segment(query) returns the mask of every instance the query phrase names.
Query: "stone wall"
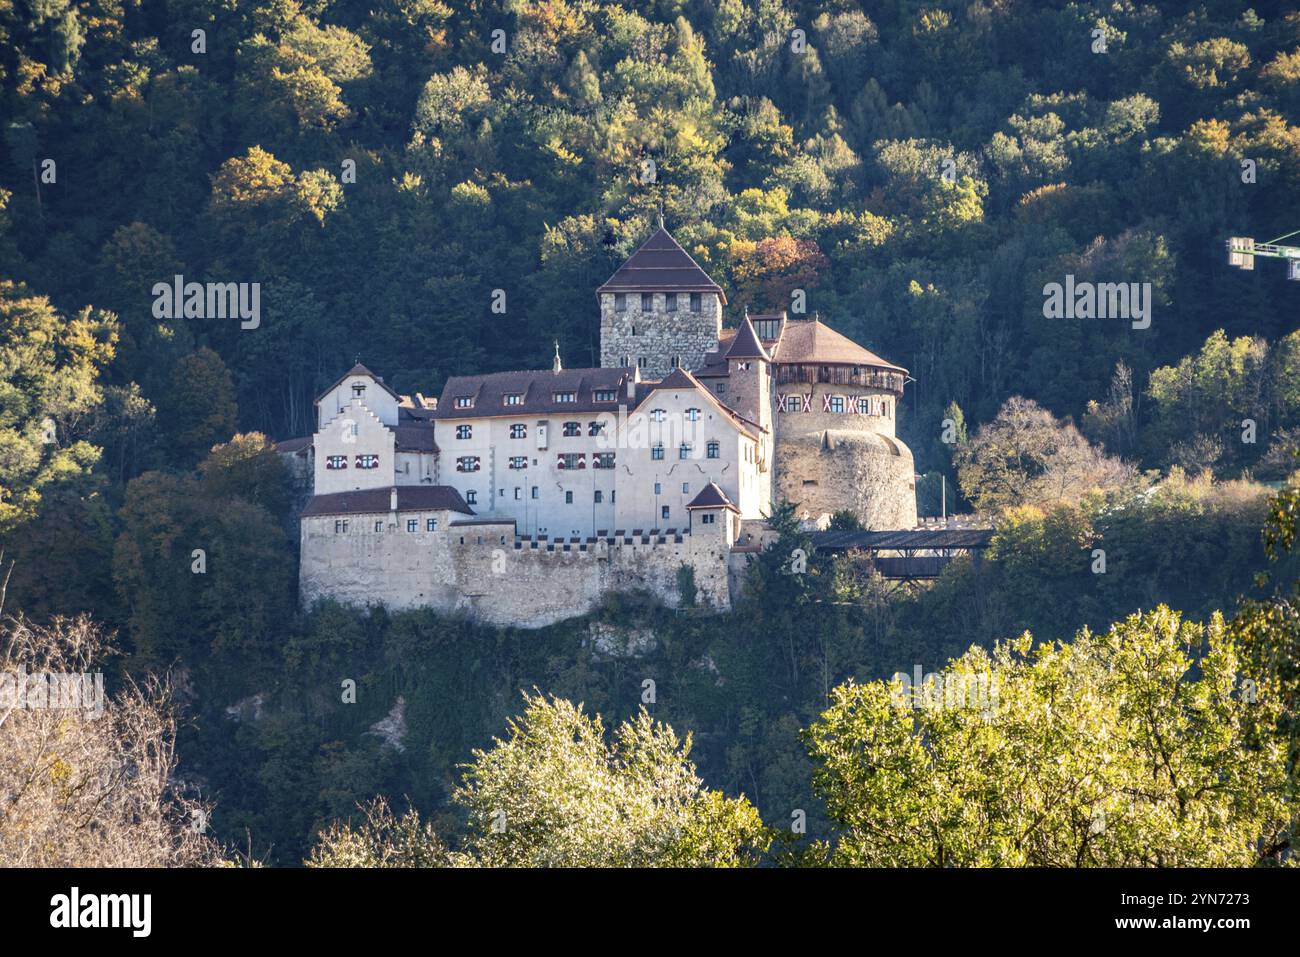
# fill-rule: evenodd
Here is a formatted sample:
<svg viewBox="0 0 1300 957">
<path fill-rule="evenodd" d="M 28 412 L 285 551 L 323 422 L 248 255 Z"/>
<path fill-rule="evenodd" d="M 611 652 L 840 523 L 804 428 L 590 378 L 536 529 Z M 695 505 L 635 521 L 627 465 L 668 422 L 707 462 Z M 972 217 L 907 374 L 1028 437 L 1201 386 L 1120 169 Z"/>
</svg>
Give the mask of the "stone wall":
<svg viewBox="0 0 1300 957">
<path fill-rule="evenodd" d="M 672 357 L 679 357 L 681 366 L 689 370 L 702 367 L 705 354 L 717 349 L 722 321 L 722 305 L 716 293 L 702 293 L 700 312 L 689 311 L 690 295 L 686 293 L 675 294 L 678 308 L 675 312 L 667 312 L 665 294 L 653 293 L 653 307 L 648 311 L 642 311 L 640 293 L 626 293 L 626 309 L 621 312 L 616 310 L 614 293 L 605 293 L 600 296 L 601 324 L 601 366 L 607 368 L 622 367 L 624 356 L 628 357 L 628 366 L 637 367 L 639 358 L 645 361 L 640 365 L 643 378 L 658 379 L 667 376 L 673 370 Z"/>
<path fill-rule="evenodd" d="M 781 435 L 777 449 L 777 497 L 795 504 L 797 517 L 824 527 L 833 511 L 852 509 L 867 530 L 911 529 L 917 523 L 914 462 L 909 448 L 899 440 L 871 431 L 828 430 L 800 435 Z"/>
<path fill-rule="evenodd" d="M 447 613 L 462 612 L 479 621 L 500 626 L 538 628 L 585 613 L 597 606 L 607 592 L 645 589 L 673 608 L 679 603 L 677 573 L 684 563 L 694 567 L 699 604 L 718 610 L 730 609 L 729 546 L 724 528 L 666 538 L 624 538 L 586 543 L 537 542 L 514 536 L 514 522 L 458 524 L 450 513 L 402 513 L 398 515 L 351 515 L 347 532 L 335 532 L 338 515 L 303 518 L 300 592 L 304 606 L 324 596 L 355 605 L 383 604 L 392 609 L 428 606 Z M 418 532 L 405 532 L 407 518 L 417 518 Z M 425 531 L 428 517 L 438 518 L 437 531 Z M 383 532 L 373 531 L 376 522 L 385 523 Z"/>
</svg>

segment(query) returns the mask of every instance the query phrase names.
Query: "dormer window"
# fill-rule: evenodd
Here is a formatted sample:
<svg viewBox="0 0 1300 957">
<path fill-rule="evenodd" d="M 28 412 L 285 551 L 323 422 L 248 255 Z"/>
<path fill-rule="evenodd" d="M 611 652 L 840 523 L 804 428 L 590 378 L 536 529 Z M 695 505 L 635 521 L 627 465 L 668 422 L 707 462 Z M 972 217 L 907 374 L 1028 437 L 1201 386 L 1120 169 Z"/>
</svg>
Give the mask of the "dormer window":
<svg viewBox="0 0 1300 957">
<path fill-rule="evenodd" d="M 554 401 L 558 404 L 576 403 L 576 392 L 569 392 L 554 392 L 553 397 Z"/>
<path fill-rule="evenodd" d="M 617 396 L 616 390 L 596 390 L 593 395 L 593 400 L 599 402 L 611 402 L 616 400 Z"/>
<path fill-rule="evenodd" d="M 506 406 L 517 406 L 523 404 L 523 395 L 519 393 L 504 394 L 503 401 Z"/>
<path fill-rule="evenodd" d="M 457 396 L 454 400 L 454 404 L 455 408 L 473 408 L 474 400 L 472 396 Z"/>
</svg>

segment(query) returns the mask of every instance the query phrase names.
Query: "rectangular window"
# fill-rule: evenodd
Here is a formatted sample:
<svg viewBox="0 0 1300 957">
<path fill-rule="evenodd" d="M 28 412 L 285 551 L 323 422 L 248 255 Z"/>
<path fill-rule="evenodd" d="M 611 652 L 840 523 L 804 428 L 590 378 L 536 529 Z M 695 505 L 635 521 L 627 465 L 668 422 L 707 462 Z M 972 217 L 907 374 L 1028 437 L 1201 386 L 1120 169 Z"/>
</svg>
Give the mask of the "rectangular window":
<svg viewBox="0 0 1300 957">
<path fill-rule="evenodd" d="M 702 524 L 714 524 L 716 521 L 716 514 L 705 514 L 701 516 L 701 520 Z"/>
<path fill-rule="evenodd" d="M 831 411 L 834 413 L 843 413 L 845 410 L 845 401 L 843 396 L 837 396 L 831 396 Z"/>
<path fill-rule="evenodd" d="M 665 409 L 653 409 L 651 412 L 651 420 L 656 423 L 662 423 L 665 419 Z"/>
<path fill-rule="evenodd" d="M 585 453 L 563 453 L 558 456 L 557 467 L 561 469 L 581 469 L 585 468 Z"/>
<path fill-rule="evenodd" d="M 661 516 L 662 520 L 669 520 L 670 516 L 670 506 L 663 506 L 661 509 Z"/>
<path fill-rule="evenodd" d="M 466 440 L 472 438 L 472 425 L 460 425 L 456 427 L 456 438 L 460 440 Z"/>
<path fill-rule="evenodd" d="M 661 483 L 655 481 L 654 486 L 654 494 L 657 496 L 661 494 Z"/>
<path fill-rule="evenodd" d="M 616 293 L 614 298 L 615 306 L 615 311 L 621 313 L 626 311 L 626 293 Z"/>
<path fill-rule="evenodd" d="M 384 524 L 382 520 L 374 522 L 374 531 L 378 533 L 383 531 L 383 526 Z"/>
<path fill-rule="evenodd" d="M 689 421 L 698 421 L 700 417 L 700 409 L 696 408 L 689 408 L 687 411 L 687 416 Z"/>
<path fill-rule="evenodd" d="M 354 383 L 352 386 L 352 393 L 354 397 L 360 398 L 364 396 L 365 389 L 366 387 L 364 383 Z"/>
<path fill-rule="evenodd" d="M 459 396 L 454 398 L 454 406 L 457 408 L 471 408 L 473 405 L 473 396 Z"/>
<path fill-rule="evenodd" d="M 613 469 L 615 466 L 615 452 L 602 452 L 593 454 L 593 468 L 600 469 Z"/>
<path fill-rule="evenodd" d="M 579 422 L 564 422 L 562 429 L 562 435 L 565 437 L 576 437 L 581 435 L 581 428 Z"/>
<path fill-rule="evenodd" d="M 682 483 L 682 495 L 689 495 L 689 483 Z"/>
<path fill-rule="evenodd" d="M 514 487 L 513 494 L 514 500 L 519 501 L 522 497 L 522 491 L 521 487 Z"/>
<path fill-rule="evenodd" d="M 601 402 L 611 402 L 616 400 L 617 396 L 616 390 L 595 390 L 593 396 L 594 401 Z"/>
<path fill-rule="evenodd" d="M 588 436 L 598 436 L 603 434 L 605 423 L 600 421 L 593 421 L 589 423 L 588 432 Z"/>
<path fill-rule="evenodd" d="M 653 293 L 641 293 L 641 312 L 650 312 L 653 308 Z"/>
<path fill-rule="evenodd" d="M 338 534 L 347 532 L 348 528 L 348 520 L 335 520 L 335 533 Z"/>
<path fill-rule="evenodd" d="M 595 490 L 594 495 L 594 502 L 597 504 L 601 504 L 603 501 L 603 494 L 601 490 Z"/>
<path fill-rule="evenodd" d="M 534 485 L 531 489 L 531 498 L 535 500 L 539 498 L 539 487 Z"/>
<path fill-rule="evenodd" d="M 326 468 L 330 470 L 343 469 L 347 469 L 347 457 L 343 455 L 333 455 L 326 458 Z"/>
<path fill-rule="evenodd" d="M 711 441 L 707 443 L 706 449 L 707 457 L 711 459 L 719 459 L 720 446 L 718 441 Z"/>
<path fill-rule="evenodd" d="M 527 427 L 523 424 L 511 424 L 509 434 L 511 439 L 521 439 L 526 438 L 527 432 Z"/>
<path fill-rule="evenodd" d="M 504 394 L 504 404 L 508 406 L 515 406 L 523 404 L 523 395 L 518 393 Z"/>
<path fill-rule="evenodd" d="M 514 456 L 509 459 L 509 468 L 513 470 L 527 469 L 527 456 Z"/>
<path fill-rule="evenodd" d="M 568 404 L 576 402 L 576 392 L 557 392 L 553 394 L 554 401 L 558 404 Z"/>
<path fill-rule="evenodd" d="M 477 503 L 477 494 L 475 490 L 468 490 L 466 493 L 466 504 L 473 505 Z"/>
<path fill-rule="evenodd" d="M 371 454 L 356 455 L 356 467 L 360 469 L 374 469 L 379 467 L 379 456 Z"/>
<path fill-rule="evenodd" d="M 684 460 L 689 458 L 691 454 L 692 448 L 691 444 L 683 442 L 679 447 L 679 459 Z"/>
<path fill-rule="evenodd" d="M 723 381 L 716 384 L 715 390 L 717 394 L 721 395 L 725 394 L 726 390 L 726 385 Z"/>
<path fill-rule="evenodd" d="M 408 519 L 406 522 L 406 529 L 408 533 L 413 533 L 417 531 L 418 527 L 418 519 Z"/>
<path fill-rule="evenodd" d="M 652 454 L 652 460 L 664 460 L 664 446 L 661 444 L 657 444 L 651 448 Z"/>
<path fill-rule="evenodd" d="M 457 458 L 457 464 L 456 468 L 458 472 L 477 472 L 480 468 L 480 458 L 477 456 L 463 456 Z"/>
<path fill-rule="evenodd" d="M 620 362 L 620 366 L 624 368 L 631 368 L 631 361 L 630 356 L 626 355 L 622 355 Z"/>
<path fill-rule="evenodd" d="M 665 306 L 666 312 L 673 313 L 677 311 L 678 307 L 678 297 L 676 293 L 667 293 L 665 296 Z"/>
<path fill-rule="evenodd" d="M 690 293 L 690 311 L 697 313 L 701 311 L 702 303 L 702 297 L 700 293 Z"/>
<path fill-rule="evenodd" d="M 432 532 L 437 530 L 437 518 L 428 518 L 426 521 L 426 531 Z"/>
<path fill-rule="evenodd" d="M 565 491 L 565 504 L 573 504 L 573 491 Z"/>
</svg>

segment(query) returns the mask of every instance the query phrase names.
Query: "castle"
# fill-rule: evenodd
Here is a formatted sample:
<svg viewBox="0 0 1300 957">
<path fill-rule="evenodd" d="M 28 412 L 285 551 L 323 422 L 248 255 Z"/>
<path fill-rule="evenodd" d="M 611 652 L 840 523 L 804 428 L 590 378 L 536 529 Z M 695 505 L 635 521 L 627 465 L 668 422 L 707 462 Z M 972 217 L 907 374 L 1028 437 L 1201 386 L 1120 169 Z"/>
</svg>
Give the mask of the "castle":
<svg viewBox="0 0 1300 957">
<path fill-rule="evenodd" d="M 850 509 L 868 529 L 910 529 L 917 523 L 912 453 L 894 434 L 907 373 L 814 319 L 745 314 L 734 329 L 723 329 L 724 292 L 661 225 L 597 292 L 601 325 L 601 367 L 566 370 L 557 347 L 552 369 L 450 377 L 438 398 L 399 395 L 360 363 L 318 397 L 316 433 L 279 445 L 311 478 L 312 495 L 301 514 L 300 594 L 304 604 L 321 597 L 394 608 L 429 606 L 503 626 L 538 627 L 590 610 L 606 592 L 641 588 L 676 606 L 692 584 L 698 604 L 728 609 L 750 556 L 771 538 L 766 521 L 776 501 L 789 501 L 803 521 L 823 527 L 832 512 Z"/>
</svg>

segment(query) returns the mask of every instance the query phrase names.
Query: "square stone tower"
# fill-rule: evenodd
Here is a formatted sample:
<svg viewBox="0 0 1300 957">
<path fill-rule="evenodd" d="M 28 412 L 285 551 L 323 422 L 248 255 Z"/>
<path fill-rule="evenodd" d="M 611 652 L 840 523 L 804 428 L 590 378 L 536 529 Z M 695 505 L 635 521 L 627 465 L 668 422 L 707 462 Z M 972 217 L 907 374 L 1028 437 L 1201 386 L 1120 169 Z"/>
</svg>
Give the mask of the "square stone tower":
<svg viewBox="0 0 1300 957">
<path fill-rule="evenodd" d="M 696 369 L 703 365 L 705 354 L 717 349 L 722 326 L 722 308 L 726 301 L 723 291 L 664 228 L 661 220 L 658 229 L 597 291 L 601 312 L 601 367 L 639 367 L 643 378 L 660 379 L 676 368 Z"/>
</svg>

